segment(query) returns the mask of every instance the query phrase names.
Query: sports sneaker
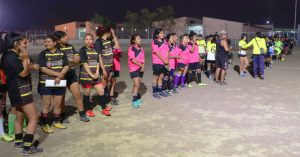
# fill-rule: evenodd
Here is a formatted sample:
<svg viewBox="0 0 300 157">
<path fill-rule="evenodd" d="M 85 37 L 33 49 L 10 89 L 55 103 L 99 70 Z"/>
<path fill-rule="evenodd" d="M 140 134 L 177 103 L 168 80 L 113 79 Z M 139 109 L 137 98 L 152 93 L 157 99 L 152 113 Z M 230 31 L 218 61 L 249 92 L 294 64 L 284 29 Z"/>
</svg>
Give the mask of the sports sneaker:
<svg viewBox="0 0 300 157">
<path fill-rule="evenodd" d="M 143 104 L 143 101 L 140 99 L 138 99 L 137 102 L 140 102 L 138 103 Z"/>
<path fill-rule="evenodd" d="M 52 130 L 52 126 L 51 128 L 49 124 L 47 124 L 43 126 L 42 129 L 45 133 L 50 133 L 48 134 L 53 133 L 54 133 L 53 128 Z"/>
<path fill-rule="evenodd" d="M 213 80 L 213 76 L 211 75 L 209 75 L 209 80 Z"/>
<path fill-rule="evenodd" d="M 87 116 L 90 117 L 95 117 L 95 115 L 92 110 L 87 110 L 86 113 Z"/>
<path fill-rule="evenodd" d="M 62 124 L 63 123 L 58 122 L 54 122 L 53 125 L 55 128 L 60 129 L 66 129 L 67 127 Z"/>
<path fill-rule="evenodd" d="M 107 116 L 111 116 L 111 114 L 108 110 L 104 109 L 103 108 L 102 113 L 103 115 Z"/>
<path fill-rule="evenodd" d="M 187 84 L 188 89 L 189 88 L 190 88 L 194 87 L 190 84 Z"/>
<path fill-rule="evenodd" d="M 215 83 L 216 84 L 220 84 L 222 82 L 220 80 L 216 80 Z"/>
<path fill-rule="evenodd" d="M 19 142 L 14 144 L 14 149 L 22 149 L 24 145 L 23 146 L 23 142 Z"/>
<path fill-rule="evenodd" d="M 107 106 L 105 109 L 109 111 L 111 111 L 113 107 L 111 106 Z"/>
<path fill-rule="evenodd" d="M 153 97 L 157 99 L 161 99 L 161 98 L 156 92 L 155 94 L 154 92 Z"/>
<path fill-rule="evenodd" d="M 207 84 L 203 83 L 198 83 L 199 86 L 207 86 Z"/>
<path fill-rule="evenodd" d="M 140 108 L 140 103 L 137 101 L 133 101 L 132 104 L 133 107 L 136 108 Z"/>
<path fill-rule="evenodd" d="M 229 84 L 224 81 L 220 83 L 220 86 L 227 85 Z"/>
<path fill-rule="evenodd" d="M 33 146 L 28 149 L 30 150 L 24 150 L 23 148 L 22 155 L 23 155 L 27 156 L 33 154 L 39 153 L 43 152 L 43 149 L 42 148 L 38 148 Z"/>
<path fill-rule="evenodd" d="M 11 142 L 15 139 L 14 138 L 6 134 L 2 134 L 4 135 L 0 135 L 0 139 L 1 139 L 6 142 Z"/>
<path fill-rule="evenodd" d="M 165 97 L 169 97 L 167 96 L 169 95 L 163 92 L 161 92 L 160 91 L 159 96 Z"/>
<path fill-rule="evenodd" d="M 120 105 L 118 103 L 119 101 L 115 98 L 111 98 L 110 100 L 110 104 L 115 106 Z"/>
<path fill-rule="evenodd" d="M 264 80 L 264 75 L 259 76 L 260 79 L 263 80 Z"/>
<path fill-rule="evenodd" d="M 83 115 L 85 116 L 80 116 L 80 121 L 87 122 L 91 121 L 90 120 L 87 116 Z"/>
<path fill-rule="evenodd" d="M 69 119 L 67 117 L 65 118 L 60 122 L 62 123 L 66 123 L 64 124 L 69 123 L 70 123 Z"/>
</svg>

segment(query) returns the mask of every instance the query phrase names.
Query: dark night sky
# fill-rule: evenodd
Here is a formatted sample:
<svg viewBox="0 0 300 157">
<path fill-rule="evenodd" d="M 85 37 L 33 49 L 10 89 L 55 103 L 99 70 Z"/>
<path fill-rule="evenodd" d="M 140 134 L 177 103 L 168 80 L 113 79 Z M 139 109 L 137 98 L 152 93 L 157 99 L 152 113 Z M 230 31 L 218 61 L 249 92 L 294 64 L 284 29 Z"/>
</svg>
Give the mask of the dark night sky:
<svg viewBox="0 0 300 157">
<path fill-rule="evenodd" d="M 294 0 L 184 0 L 113 0 L 30 0 L 26 1 L 22 0 L 0 0 L 0 28 L 9 28 L 50 27 L 56 24 L 73 21 L 88 20 L 95 13 L 106 16 L 118 23 L 123 21 L 126 10 L 138 11 L 142 8 L 154 9 L 164 5 L 172 5 L 175 10 L 175 17 L 185 16 L 198 17 L 206 16 L 257 24 L 264 24 L 269 18 L 274 22 L 276 27 L 293 27 L 294 13 Z M 300 23 L 300 6 L 297 21 Z"/>
</svg>

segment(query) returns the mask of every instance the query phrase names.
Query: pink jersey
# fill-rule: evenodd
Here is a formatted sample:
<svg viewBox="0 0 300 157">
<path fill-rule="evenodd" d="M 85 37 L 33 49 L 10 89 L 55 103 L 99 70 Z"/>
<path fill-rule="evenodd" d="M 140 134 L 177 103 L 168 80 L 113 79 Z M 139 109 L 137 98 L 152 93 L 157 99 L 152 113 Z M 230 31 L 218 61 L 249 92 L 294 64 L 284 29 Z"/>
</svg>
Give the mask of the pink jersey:
<svg viewBox="0 0 300 157">
<path fill-rule="evenodd" d="M 128 49 L 128 63 L 129 71 L 131 72 L 136 71 L 140 69 L 140 66 L 137 65 L 132 62 L 133 58 L 134 59 L 138 62 L 142 64 L 144 64 L 145 60 L 145 53 L 142 47 L 136 48 L 138 47 L 132 46 L 131 45 Z"/>
<path fill-rule="evenodd" d="M 164 62 L 155 54 L 158 53 L 162 56 L 162 57 L 164 60 L 168 60 L 169 47 L 167 43 L 164 41 L 159 41 L 156 39 L 155 38 L 152 42 L 152 63 L 155 64 L 159 64 L 164 65 Z"/>
<path fill-rule="evenodd" d="M 193 47 L 193 43 L 190 42 L 188 45 L 188 49 L 190 50 L 190 54 L 189 63 L 193 63 L 200 62 L 199 49 L 199 48 L 197 43 L 196 42 L 194 46 L 194 50 L 195 51 L 191 52 Z"/>
<path fill-rule="evenodd" d="M 169 45 L 169 49 L 170 49 L 169 53 L 169 57 L 175 57 L 179 55 L 176 50 L 176 47 L 179 47 L 175 44 L 173 45 Z M 177 60 L 176 58 L 171 58 L 170 60 L 169 58 L 169 63 L 170 69 L 175 69 L 176 68 Z"/>
<path fill-rule="evenodd" d="M 179 64 L 180 63 L 187 65 L 189 64 L 190 50 L 188 47 L 188 46 L 183 45 L 179 45 L 176 49 L 175 51 L 178 51 L 175 53 L 178 53 L 180 57 L 181 58 L 177 60 Z"/>
<path fill-rule="evenodd" d="M 114 49 L 113 52 L 114 56 L 113 57 L 114 63 L 113 70 L 116 71 L 120 71 L 121 70 L 121 66 L 120 62 L 121 54 L 122 53 L 121 49 Z"/>
</svg>

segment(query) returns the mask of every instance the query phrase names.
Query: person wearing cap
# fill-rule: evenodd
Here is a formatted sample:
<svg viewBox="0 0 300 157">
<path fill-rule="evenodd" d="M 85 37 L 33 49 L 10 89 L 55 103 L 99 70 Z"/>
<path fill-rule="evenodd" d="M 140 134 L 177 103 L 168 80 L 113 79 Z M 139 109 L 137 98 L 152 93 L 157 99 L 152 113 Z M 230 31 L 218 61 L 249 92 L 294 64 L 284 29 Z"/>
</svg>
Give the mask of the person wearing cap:
<svg viewBox="0 0 300 157">
<path fill-rule="evenodd" d="M 264 65 L 265 67 L 264 60 L 264 56 L 267 51 L 266 42 L 261 33 L 259 32 L 257 32 L 256 35 L 256 37 L 251 40 L 247 45 L 242 46 L 243 49 L 246 49 L 252 46 L 253 46 L 253 65 L 254 79 L 256 79 L 258 77 L 263 80 L 264 78 Z"/>
<path fill-rule="evenodd" d="M 227 38 L 228 34 L 225 30 L 223 30 L 219 32 L 219 39 L 216 40 L 216 71 L 215 75 L 216 77 L 215 81 L 216 83 L 220 83 L 220 85 L 226 85 L 228 84 L 224 81 L 225 79 L 225 74 L 228 67 L 228 60 L 229 46 L 227 42 Z"/>
</svg>

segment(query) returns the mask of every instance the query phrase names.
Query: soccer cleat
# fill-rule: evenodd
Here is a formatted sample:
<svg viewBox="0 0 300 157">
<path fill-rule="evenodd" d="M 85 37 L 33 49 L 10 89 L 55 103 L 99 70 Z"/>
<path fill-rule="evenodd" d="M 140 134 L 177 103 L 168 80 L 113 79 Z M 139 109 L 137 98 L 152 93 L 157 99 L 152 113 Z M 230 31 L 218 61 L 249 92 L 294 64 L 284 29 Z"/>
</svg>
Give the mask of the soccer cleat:
<svg viewBox="0 0 300 157">
<path fill-rule="evenodd" d="M 28 149 L 30 150 L 24 150 L 23 148 L 22 155 L 27 156 L 33 154 L 39 153 L 43 152 L 43 149 L 41 148 L 33 147 L 33 146 Z"/>
<path fill-rule="evenodd" d="M 153 97 L 157 99 L 161 99 L 161 98 L 156 92 L 155 94 L 154 92 Z"/>
<path fill-rule="evenodd" d="M 143 104 L 143 101 L 140 99 L 138 99 L 137 102 L 140 102 L 138 103 Z"/>
<path fill-rule="evenodd" d="M 102 113 L 103 115 L 107 116 L 111 116 L 111 114 L 108 110 L 104 109 L 103 108 Z"/>
<path fill-rule="evenodd" d="M 1 139 L 6 142 L 11 142 L 15 139 L 14 138 L 6 134 L 2 134 L 4 135 L 0 135 L 0 139 Z"/>
<path fill-rule="evenodd" d="M 14 144 L 14 149 L 22 149 L 24 145 L 23 142 L 19 142 Z"/>
<path fill-rule="evenodd" d="M 140 108 L 140 103 L 137 101 L 133 101 L 132 104 L 133 107 L 136 108 Z"/>
<path fill-rule="evenodd" d="M 162 92 L 161 93 L 160 91 L 159 96 L 165 97 L 169 97 L 168 96 L 166 93 Z"/>
<path fill-rule="evenodd" d="M 87 116 L 90 117 L 95 117 L 95 115 L 92 110 L 87 110 L 86 113 Z"/>
<path fill-rule="evenodd" d="M 61 124 L 63 123 L 58 122 L 54 122 L 53 125 L 55 128 L 60 129 L 66 129 L 67 127 L 63 125 Z"/>
<path fill-rule="evenodd" d="M 194 87 L 190 84 L 187 84 L 188 89 L 189 88 L 190 88 Z"/>
<path fill-rule="evenodd" d="M 207 84 L 203 83 L 198 83 L 199 86 L 207 86 Z"/>
<path fill-rule="evenodd" d="M 83 115 L 85 116 L 80 116 L 80 121 L 87 122 L 91 121 L 90 120 L 87 116 Z"/>
<path fill-rule="evenodd" d="M 109 111 L 111 111 L 113 107 L 111 106 L 107 106 L 105 109 Z"/>
<path fill-rule="evenodd" d="M 229 84 L 224 81 L 220 83 L 220 86 L 228 85 Z"/>
<path fill-rule="evenodd" d="M 70 123 L 69 119 L 68 118 L 64 118 L 61 122 L 62 123 Z"/>
<path fill-rule="evenodd" d="M 48 134 L 53 133 L 54 133 L 53 129 L 51 129 L 53 128 L 48 125 L 50 124 L 47 124 L 43 126 L 42 129 L 45 133 L 50 133 Z"/>
<path fill-rule="evenodd" d="M 110 104 L 115 106 L 119 105 L 118 101 L 119 102 L 116 98 L 111 98 L 110 100 Z"/>
</svg>

